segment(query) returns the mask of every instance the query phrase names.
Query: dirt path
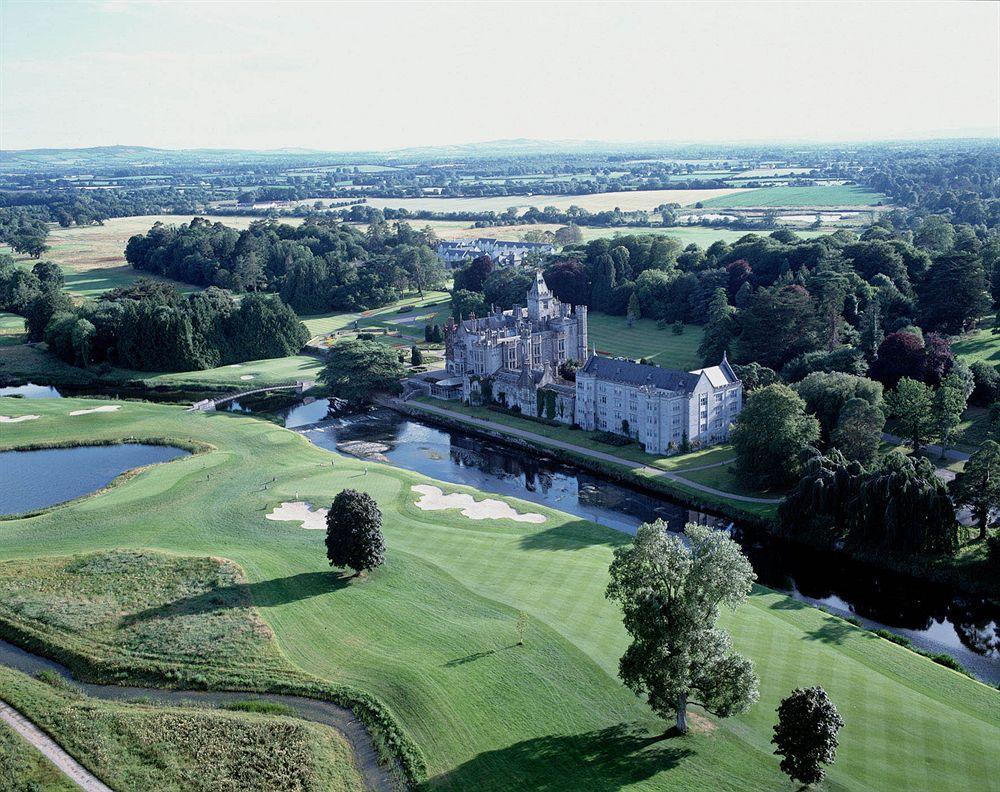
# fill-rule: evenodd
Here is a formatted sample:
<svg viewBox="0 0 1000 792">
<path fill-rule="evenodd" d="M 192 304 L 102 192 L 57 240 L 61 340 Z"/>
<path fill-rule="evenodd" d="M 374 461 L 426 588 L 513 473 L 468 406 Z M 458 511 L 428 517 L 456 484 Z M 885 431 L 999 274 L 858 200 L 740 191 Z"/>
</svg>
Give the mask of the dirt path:
<svg viewBox="0 0 1000 792">
<path fill-rule="evenodd" d="M 9 725 L 30 744 L 43 754 L 46 758 L 79 787 L 87 792 L 112 792 L 112 790 L 82 766 L 59 746 L 51 738 L 14 708 L 0 700 L 0 719 Z"/>
<path fill-rule="evenodd" d="M 541 445 L 568 450 L 581 455 L 613 463 L 650 477 L 667 479 L 689 488 L 735 501 L 752 503 L 769 504 L 780 504 L 781 498 L 766 498 L 742 495 L 725 491 L 688 479 L 677 473 L 667 471 L 604 452 L 546 437 L 523 429 L 499 424 L 432 405 L 408 401 L 405 406 L 436 414 L 496 432 L 506 433 Z M 700 470 L 720 466 L 729 463 L 721 462 L 689 469 Z"/>
<path fill-rule="evenodd" d="M 208 704 L 216 706 L 230 702 L 257 699 L 283 704 L 293 709 L 300 718 L 332 727 L 342 733 L 352 747 L 356 764 L 365 781 L 366 789 L 378 792 L 394 792 L 401 787 L 389 769 L 381 765 L 366 728 L 356 719 L 351 711 L 327 701 L 288 695 L 222 691 L 190 691 L 91 684 L 78 682 L 66 667 L 48 659 L 31 653 L 0 639 L 0 664 L 33 676 L 42 671 L 54 672 L 67 679 L 86 694 L 96 698 L 115 701 L 150 700 L 170 705 L 182 705 L 195 703 Z M 89 790 L 109 790 L 102 784 L 96 787 L 83 787 Z M 70 757 L 49 738 L 42 734 L 57 750 Z"/>
</svg>

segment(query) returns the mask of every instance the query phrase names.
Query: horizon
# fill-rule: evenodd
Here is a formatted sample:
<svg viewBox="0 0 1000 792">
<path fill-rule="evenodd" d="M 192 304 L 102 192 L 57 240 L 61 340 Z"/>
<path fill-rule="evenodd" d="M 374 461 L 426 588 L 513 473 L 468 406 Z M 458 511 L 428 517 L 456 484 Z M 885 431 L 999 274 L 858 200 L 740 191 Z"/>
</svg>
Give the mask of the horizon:
<svg viewBox="0 0 1000 792">
<path fill-rule="evenodd" d="M 690 3 L 599 5 L 536 4 L 528 18 L 509 3 L 479 3 L 455 14 L 450 4 L 148 3 L 120 0 L 62 3 L 9 0 L 0 7 L 3 89 L 0 99 L 0 149 L 6 151 L 132 146 L 171 150 L 212 149 L 259 151 L 297 149 L 331 153 L 381 152 L 442 146 L 473 146 L 508 140 L 598 142 L 608 145 L 823 144 L 1000 137 L 1000 47 L 1000 3 L 785 4 Z"/>
</svg>

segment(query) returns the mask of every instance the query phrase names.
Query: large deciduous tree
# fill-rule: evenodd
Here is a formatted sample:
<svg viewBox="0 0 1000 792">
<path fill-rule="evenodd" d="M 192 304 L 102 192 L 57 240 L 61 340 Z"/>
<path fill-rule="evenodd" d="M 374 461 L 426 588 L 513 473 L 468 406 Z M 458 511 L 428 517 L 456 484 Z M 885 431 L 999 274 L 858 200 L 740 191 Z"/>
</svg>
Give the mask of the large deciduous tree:
<svg viewBox="0 0 1000 792">
<path fill-rule="evenodd" d="M 318 378 L 331 389 L 334 395 L 353 404 L 365 404 L 377 393 L 397 393 L 400 389 L 400 381 L 406 372 L 405 366 L 399 362 L 397 353 L 389 347 L 376 341 L 358 340 L 348 340 L 335 344 L 329 351 L 326 363 Z"/>
<path fill-rule="evenodd" d="M 384 563 L 385 545 L 381 529 L 381 513 L 374 499 L 368 494 L 352 489 L 345 489 L 336 496 L 327 515 L 326 547 L 330 566 L 354 568 L 356 574 L 373 569 Z"/>
<path fill-rule="evenodd" d="M 876 461 L 881 441 L 881 437 L 885 422 L 885 416 L 880 408 L 861 398 L 852 398 L 844 404 L 840 411 L 836 426 L 831 435 L 831 444 L 842 452 L 845 458 L 850 461 L 856 461 L 867 467 Z"/>
<path fill-rule="evenodd" d="M 826 776 L 823 765 L 833 763 L 838 745 L 838 732 L 845 725 L 837 709 L 822 687 L 816 686 L 808 688 L 796 688 L 788 698 L 783 699 L 777 709 L 778 719 L 771 742 L 776 745 L 775 754 L 782 757 L 780 767 L 791 779 L 807 785 L 818 783 Z"/>
<path fill-rule="evenodd" d="M 816 418 L 806 413 L 806 402 L 794 391 L 784 384 L 773 384 L 755 391 L 748 396 L 743 410 L 737 419 L 730 436 L 736 453 L 736 467 L 742 478 L 758 486 L 780 485 L 791 480 L 799 473 L 801 451 L 816 443 L 820 435 L 820 426 Z"/>
<path fill-rule="evenodd" d="M 885 400 L 889 415 L 897 420 L 898 430 L 903 438 L 908 441 L 915 453 L 919 453 L 935 429 L 936 425 L 934 409 L 934 394 L 931 388 L 923 383 L 905 376 L 898 383 L 895 389 L 888 393 Z"/>
<path fill-rule="evenodd" d="M 986 539 L 992 512 L 1000 508 L 1000 444 L 992 440 L 986 440 L 965 464 L 963 472 L 959 473 L 950 485 L 950 490 L 956 501 L 970 507 L 975 522 L 979 529 L 978 540 L 982 541 Z"/>
<path fill-rule="evenodd" d="M 638 695 L 646 695 L 652 709 L 664 719 L 675 718 L 678 732 L 687 732 L 687 706 L 696 702 L 715 715 L 725 717 L 745 711 L 758 699 L 758 679 L 751 661 L 733 651 L 729 635 L 715 625 L 722 605 L 735 609 L 745 601 L 756 575 L 738 546 L 727 534 L 694 524 L 686 526 L 687 542 L 668 532 L 664 521 L 641 525 L 632 545 L 615 549 L 606 596 L 622 605 L 625 627 L 633 640 L 619 662 L 619 673 L 624 683 Z"/>
</svg>

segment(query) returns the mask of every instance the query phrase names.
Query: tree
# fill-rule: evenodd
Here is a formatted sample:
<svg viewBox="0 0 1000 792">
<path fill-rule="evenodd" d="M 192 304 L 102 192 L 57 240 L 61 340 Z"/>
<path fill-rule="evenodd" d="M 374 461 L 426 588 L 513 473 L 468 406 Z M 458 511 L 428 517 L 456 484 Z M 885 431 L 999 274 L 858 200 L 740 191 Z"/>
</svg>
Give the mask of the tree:
<svg viewBox="0 0 1000 792">
<path fill-rule="evenodd" d="M 734 610 L 747 598 L 756 574 L 738 546 L 726 533 L 690 523 L 685 529 L 688 544 L 669 532 L 663 520 L 640 526 L 632 545 L 615 549 L 606 596 L 622 605 L 625 628 L 633 640 L 619 662 L 619 676 L 637 696 L 647 695 L 650 707 L 665 720 L 674 715 L 678 732 L 687 732 L 687 704 L 695 702 L 722 718 L 745 711 L 758 699 L 758 679 L 751 662 L 733 651 L 729 635 L 716 626 L 722 604 Z"/>
<path fill-rule="evenodd" d="M 944 458 L 947 445 L 951 442 L 953 436 L 960 422 L 964 411 L 967 405 L 967 400 L 963 382 L 957 374 L 951 373 L 943 380 L 934 395 L 934 420 L 941 447 L 941 457 Z"/>
<path fill-rule="evenodd" d="M 839 413 L 837 424 L 832 433 L 831 438 L 832 445 L 841 451 L 845 458 L 850 461 L 856 461 L 867 467 L 874 463 L 877 459 L 886 417 L 880 408 L 861 398 L 852 398 L 844 404 Z"/>
<path fill-rule="evenodd" d="M 472 260 L 466 267 L 455 272 L 453 287 L 454 291 L 463 290 L 482 293 L 485 280 L 494 270 L 494 263 L 490 255 L 482 255 Z"/>
<path fill-rule="evenodd" d="M 555 244 L 561 247 L 569 245 L 580 244 L 583 240 L 582 230 L 575 224 L 559 227 L 555 232 L 554 237 Z"/>
<path fill-rule="evenodd" d="M 859 347 L 870 362 L 876 358 L 879 348 L 885 337 L 881 325 L 881 312 L 877 301 L 871 300 L 861 314 L 859 323 L 860 339 Z"/>
<path fill-rule="evenodd" d="M 822 687 L 815 686 L 808 688 L 796 688 L 788 698 L 783 699 L 777 709 L 778 719 L 771 742 L 777 746 L 775 754 L 783 757 L 780 764 L 781 770 L 793 780 L 808 785 L 818 783 L 826 776 L 822 765 L 834 763 L 838 743 L 838 732 L 845 725 L 837 709 Z"/>
<path fill-rule="evenodd" d="M 422 365 L 423 362 L 422 353 L 419 347 L 415 345 L 411 345 L 411 350 L 410 361 L 411 365 L 416 366 Z"/>
<path fill-rule="evenodd" d="M 919 295 L 920 322 L 923 327 L 951 334 L 964 332 L 973 328 L 977 319 L 990 309 L 989 280 L 982 264 L 982 256 L 955 251 L 936 258 L 921 286 Z"/>
<path fill-rule="evenodd" d="M 736 454 L 736 468 L 741 477 L 755 486 L 764 487 L 783 484 L 794 479 L 799 473 L 801 452 L 819 440 L 820 427 L 816 417 L 806 414 L 806 402 L 787 385 L 773 384 L 754 391 L 747 397 L 744 408 L 738 417 L 731 433 L 731 438 Z"/>
<path fill-rule="evenodd" d="M 740 318 L 741 331 L 737 343 L 737 352 L 740 362 L 758 362 L 768 367 L 778 369 L 797 355 L 817 349 L 815 309 L 809 293 L 800 285 L 786 285 L 757 291 L 752 294 L 746 308 L 741 311 Z"/>
<path fill-rule="evenodd" d="M 400 389 L 400 381 L 406 372 L 405 366 L 400 363 L 394 350 L 376 341 L 362 340 L 346 340 L 335 344 L 329 351 L 326 363 L 318 378 L 333 391 L 334 395 L 353 404 L 365 404 L 378 392 L 397 393 Z"/>
<path fill-rule="evenodd" d="M 734 333 L 734 318 L 736 311 L 728 302 L 726 290 L 722 288 L 717 288 L 709 305 L 707 319 L 703 336 L 698 348 L 698 353 L 705 365 L 716 365 L 729 350 Z"/>
<path fill-rule="evenodd" d="M 385 545 L 381 529 L 381 513 L 374 499 L 368 494 L 352 489 L 344 489 L 336 496 L 327 515 L 326 545 L 328 558 L 331 566 L 353 568 L 357 574 L 377 567 L 384 563 Z"/>
<path fill-rule="evenodd" d="M 906 377 L 922 381 L 925 373 L 926 363 L 923 340 L 914 333 L 901 331 L 888 334 L 878 347 L 877 358 L 871 369 L 872 377 L 880 381 L 888 388 L 894 387 L 901 378 Z"/>
<path fill-rule="evenodd" d="M 992 440 L 986 440 L 965 464 L 963 471 L 956 476 L 949 488 L 956 501 L 970 507 L 974 519 L 979 528 L 978 541 L 986 540 L 992 512 L 1000 507 L 1000 444 Z"/>
<path fill-rule="evenodd" d="M 629 299 L 627 310 L 627 323 L 629 327 L 632 327 L 637 320 L 641 318 L 641 314 L 638 296 L 634 291 Z"/>
<path fill-rule="evenodd" d="M 886 397 L 886 403 L 889 415 L 897 420 L 899 432 L 909 443 L 918 455 L 936 427 L 933 390 L 925 384 L 905 376 Z"/>
<path fill-rule="evenodd" d="M 586 305 L 590 304 L 591 288 L 586 269 L 582 262 L 574 258 L 557 260 L 544 270 L 545 281 L 555 296 L 564 303 L 571 305 Z"/>
<path fill-rule="evenodd" d="M 484 296 L 478 292 L 463 290 L 458 290 L 453 293 L 452 300 L 452 312 L 455 319 L 459 321 L 470 318 L 473 314 L 480 318 L 486 314 L 487 308 Z"/>
<path fill-rule="evenodd" d="M 607 311 L 611 305 L 615 288 L 617 284 L 616 278 L 615 263 L 609 254 L 603 254 L 597 261 L 590 303 L 596 310 Z"/>
<path fill-rule="evenodd" d="M 859 398 L 876 407 L 882 404 L 882 385 L 866 378 L 838 372 L 813 372 L 792 387 L 804 400 L 808 411 L 815 414 L 820 423 L 823 438 L 828 440 L 837 424 L 843 408 L 850 399 Z"/>
</svg>

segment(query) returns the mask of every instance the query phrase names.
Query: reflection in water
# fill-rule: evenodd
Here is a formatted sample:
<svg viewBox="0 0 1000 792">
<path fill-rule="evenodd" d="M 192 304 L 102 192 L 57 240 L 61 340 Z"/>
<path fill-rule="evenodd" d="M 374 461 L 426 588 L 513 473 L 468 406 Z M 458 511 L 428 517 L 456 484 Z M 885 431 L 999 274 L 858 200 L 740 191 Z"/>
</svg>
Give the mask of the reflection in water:
<svg viewBox="0 0 1000 792">
<path fill-rule="evenodd" d="M 298 426 L 307 439 L 334 452 L 338 443 L 353 440 L 382 443 L 390 448 L 384 454 L 393 465 L 449 482 L 541 504 L 632 534 L 641 523 L 661 518 L 674 530 L 681 530 L 686 523 L 697 522 L 724 527 L 729 521 L 687 507 L 663 497 L 655 497 L 602 479 L 555 460 L 544 450 L 531 455 L 462 433 L 443 430 L 410 420 L 388 410 L 375 410 L 367 414 L 312 423 L 324 415 L 318 402 L 289 410 L 286 426 Z M 919 647 L 949 653 L 986 681 L 1000 683 L 1000 645 L 997 608 L 979 598 L 958 595 L 949 587 L 920 582 L 906 576 L 877 570 L 840 555 L 816 551 L 780 540 L 746 527 L 732 526 L 732 532 L 754 565 L 760 583 L 786 592 L 799 601 L 822 606 L 841 615 L 858 617 L 867 627 L 884 627 L 909 638 Z"/>
<path fill-rule="evenodd" d="M 20 386 L 0 387 L 0 397 L 5 396 L 20 396 L 24 398 L 61 398 L 61 394 L 55 387 L 39 385 L 29 383 Z"/>
</svg>

